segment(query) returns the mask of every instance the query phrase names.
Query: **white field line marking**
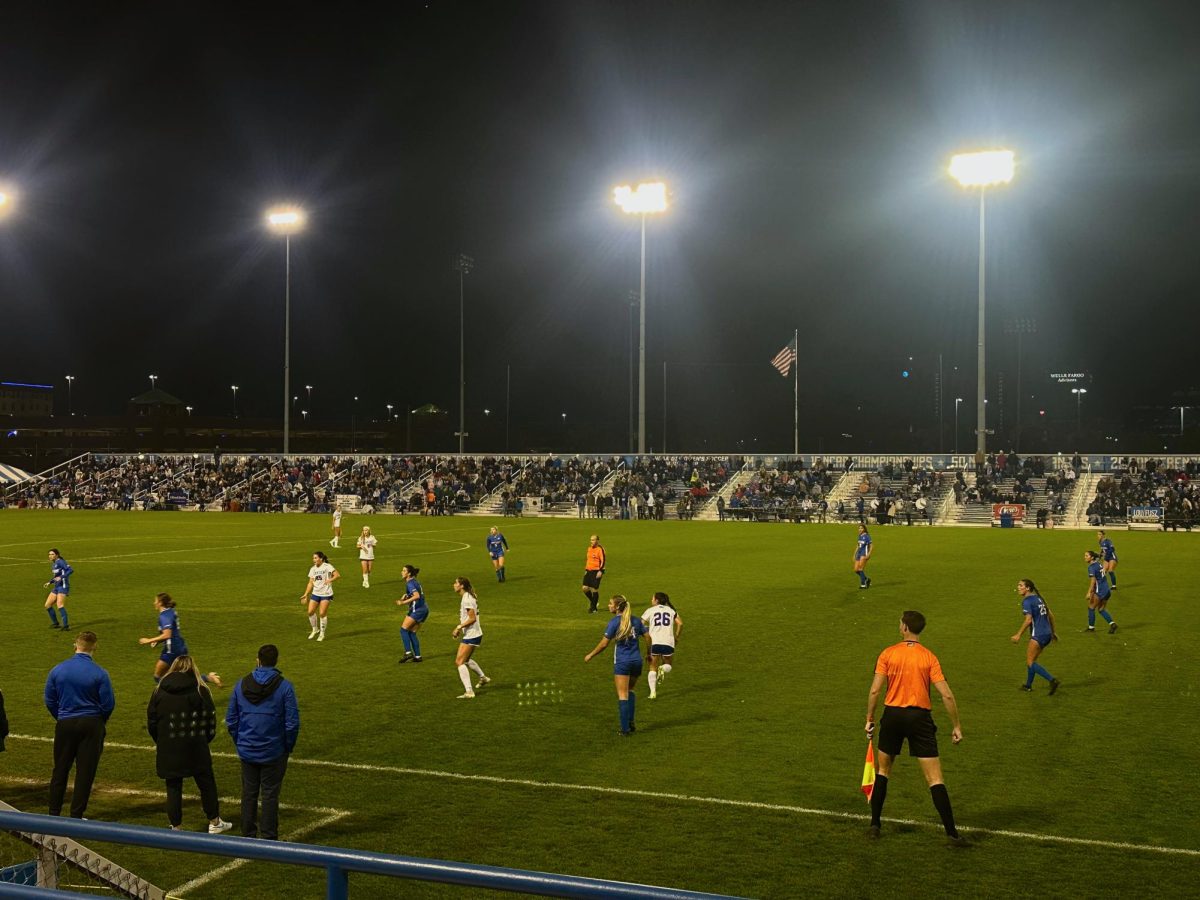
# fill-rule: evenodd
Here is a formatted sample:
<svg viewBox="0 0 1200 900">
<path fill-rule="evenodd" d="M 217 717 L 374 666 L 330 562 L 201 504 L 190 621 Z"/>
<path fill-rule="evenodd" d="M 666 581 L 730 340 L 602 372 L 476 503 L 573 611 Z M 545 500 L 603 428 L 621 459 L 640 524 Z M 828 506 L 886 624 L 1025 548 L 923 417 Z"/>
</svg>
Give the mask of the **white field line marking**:
<svg viewBox="0 0 1200 900">
<path fill-rule="evenodd" d="M 250 860 L 243 858 L 239 858 L 209 871 L 167 892 L 169 897 L 180 897 L 187 892 L 203 886 L 247 864 Z M 284 835 L 282 840 L 289 841 L 297 841 L 318 830 L 343 819 L 349 816 L 349 812 L 335 812 Z"/>
<path fill-rule="evenodd" d="M 629 796 L 639 798 L 653 798 L 680 802 L 765 810 L 856 821 L 869 821 L 869 815 L 840 811 L 781 804 L 593 785 L 564 783 L 412 768 L 292 758 L 289 764 L 342 770 L 420 776 L 461 781 Z M 1113 849 L 1138 851 L 1200 858 L 1200 849 L 1179 848 L 1166 846 L 1074 837 L 960 825 L 958 830 L 1025 840 Z M 925 827 L 942 827 L 938 823 L 920 820 L 885 818 L 888 823 Z M 121 749 L 152 751 L 152 746 L 106 742 L 105 746 Z M 53 738 L 13 734 L 13 739 L 53 743 Z M 214 752 L 213 757 L 237 759 L 236 753 Z"/>
<path fill-rule="evenodd" d="M 209 551 L 216 552 L 274 546 L 311 543 L 308 538 L 298 540 L 265 542 L 237 545 L 213 546 L 150 551 L 122 554 L 77 558 L 76 562 L 91 562 L 121 560 L 132 558 Z M 460 545 L 449 550 L 429 551 L 422 555 L 435 555 L 458 552 L 471 549 L 472 545 L 464 542 L 431 538 L 416 538 L 421 541 L 456 544 Z M 42 560 L 28 560 L 18 563 L 3 563 L 0 567 L 7 567 L 38 564 Z M 261 562 L 259 559 L 245 562 Z"/>
<path fill-rule="evenodd" d="M 281 809 L 320 814 L 322 817 L 285 835 L 284 840 L 293 841 L 298 840 L 320 829 L 350 816 L 352 812 L 331 807 L 315 807 L 280 803 Z M 247 864 L 250 860 L 239 858 L 204 873 L 184 884 L 167 892 L 169 896 L 181 896 L 184 892 L 198 888 Z M 112 787 L 96 787 L 95 792 L 140 797 L 164 797 L 164 793 L 140 789 Z M 43 780 L 15 777 L 2 777 L 0 783 L 42 787 L 47 783 Z M 240 798 L 221 797 L 219 802 L 233 806 L 240 806 Z"/>
</svg>

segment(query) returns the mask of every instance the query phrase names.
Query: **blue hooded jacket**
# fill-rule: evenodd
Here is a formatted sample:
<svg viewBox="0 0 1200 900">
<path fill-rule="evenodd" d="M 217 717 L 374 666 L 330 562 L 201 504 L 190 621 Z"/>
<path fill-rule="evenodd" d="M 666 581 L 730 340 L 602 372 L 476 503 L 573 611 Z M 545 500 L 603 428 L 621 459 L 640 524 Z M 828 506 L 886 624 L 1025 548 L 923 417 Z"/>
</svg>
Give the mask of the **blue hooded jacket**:
<svg viewBox="0 0 1200 900">
<path fill-rule="evenodd" d="M 240 758 L 248 762 L 269 763 L 292 751 L 298 738 L 300 723 L 298 707 L 292 684 L 284 678 L 277 668 L 259 666 L 236 686 L 230 697 L 226 718 L 226 725 Z"/>
<path fill-rule="evenodd" d="M 98 715 L 107 722 L 115 706 L 112 684 L 108 673 L 96 663 L 89 653 L 76 652 L 74 656 L 54 667 L 49 674 L 44 691 L 44 703 L 51 716 L 57 720 Z"/>
</svg>

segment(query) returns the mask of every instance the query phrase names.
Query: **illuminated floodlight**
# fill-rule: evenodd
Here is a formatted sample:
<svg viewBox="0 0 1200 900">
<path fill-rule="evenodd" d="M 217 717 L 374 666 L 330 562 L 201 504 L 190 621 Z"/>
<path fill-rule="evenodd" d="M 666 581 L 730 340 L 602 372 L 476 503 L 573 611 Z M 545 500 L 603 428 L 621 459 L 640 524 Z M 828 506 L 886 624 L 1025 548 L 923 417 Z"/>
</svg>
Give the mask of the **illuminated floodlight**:
<svg viewBox="0 0 1200 900">
<path fill-rule="evenodd" d="M 0 220 L 12 214 L 15 210 L 17 199 L 17 191 L 11 186 L 0 182 Z"/>
<path fill-rule="evenodd" d="M 664 212 L 667 208 L 667 196 L 665 183 L 659 182 L 637 184 L 636 188 L 626 185 L 614 188 L 614 201 L 626 213 L 643 215 L 651 213 Z"/>
<path fill-rule="evenodd" d="M 1015 162 L 1013 151 L 996 150 L 953 155 L 948 172 L 964 187 L 983 187 L 1011 182 L 1014 174 Z"/>
<path fill-rule="evenodd" d="M 289 235 L 299 232 L 306 226 L 306 214 L 302 208 L 292 205 L 277 205 L 268 210 L 265 217 L 266 225 L 272 232 L 283 235 Z"/>
</svg>

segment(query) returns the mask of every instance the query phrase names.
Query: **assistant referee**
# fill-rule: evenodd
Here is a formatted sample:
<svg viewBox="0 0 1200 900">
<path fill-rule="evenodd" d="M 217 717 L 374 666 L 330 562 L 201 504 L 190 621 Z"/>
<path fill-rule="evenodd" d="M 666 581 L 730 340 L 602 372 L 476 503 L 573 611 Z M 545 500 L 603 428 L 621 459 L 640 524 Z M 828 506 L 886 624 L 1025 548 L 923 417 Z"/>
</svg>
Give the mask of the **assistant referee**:
<svg viewBox="0 0 1200 900">
<path fill-rule="evenodd" d="M 868 699 L 866 725 L 868 738 L 874 733 L 875 712 L 880 694 L 886 682 L 887 689 L 879 731 L 877 772 L 871 796 L 871 824 L 869 833 L 872 838 L 878 838 L 890 772 L 894 758 L 900 754 L 904 741 L 908 740 L 910 756 L 917 757 L 949 840 L 956 846 L 963 843 L 956 828 L 949 796 L 943 780 L 936 738 L 937 729 L 931 714 L 930 685 L 937 687 L 953 725 L 952 738 L 954 744 L 961 742 L 962 734 L 956 702 L 936 656 L 920 643 L 919 636 L 927 623 L 921 612 L 905 611 L 901 617 L 899 628 L 902 641 L 885 649 L 878 657 Z"/>
</svg>

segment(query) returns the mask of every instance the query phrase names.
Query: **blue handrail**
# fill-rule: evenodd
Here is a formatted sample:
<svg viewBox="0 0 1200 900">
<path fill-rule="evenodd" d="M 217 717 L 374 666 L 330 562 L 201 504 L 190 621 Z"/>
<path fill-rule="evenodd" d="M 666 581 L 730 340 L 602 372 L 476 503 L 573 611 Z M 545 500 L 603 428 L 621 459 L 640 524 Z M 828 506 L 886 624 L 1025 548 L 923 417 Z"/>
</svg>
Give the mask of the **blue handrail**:
<svg viewBox="0 0 1200 900">
<path fill-rule="evenodd" d="M 327 900 L 347 900 L 349 872 L 356 872 L 478 888 L 559 897 L 610 900 L 649 898 L 656 900 L 694 900 L 718 898 L 729 900 L 726 896 L 661 887 L 506 868 L 400 856 L 290 842 L 179 832 L 160 828 L 0 811 L 0 830 L 64 836 L 84 841 L 88 840 L 322 868 L 327 870 Z M 38 889 L 0 885 L 0 897 L 61 897 L 55 892 L 31 893 Z"/>
</svg>

